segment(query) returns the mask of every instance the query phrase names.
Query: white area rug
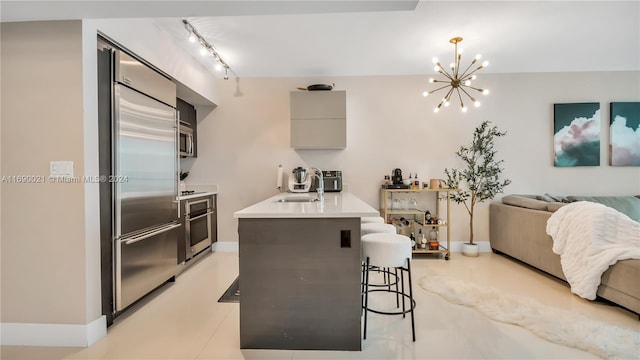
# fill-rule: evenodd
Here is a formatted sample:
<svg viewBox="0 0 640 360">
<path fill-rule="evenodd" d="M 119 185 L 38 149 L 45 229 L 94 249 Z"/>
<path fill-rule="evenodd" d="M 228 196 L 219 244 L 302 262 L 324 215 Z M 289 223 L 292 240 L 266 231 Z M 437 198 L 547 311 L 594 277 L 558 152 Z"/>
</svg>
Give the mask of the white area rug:
<svg viewBox="0 0 640 360">
<path fill-rule="evenodd" d="M 481 286 L 439 276 L 429 276 L 420 279 L 419 284 L 423 289 L 441 296 L 452 303 L 471 307 L 479 311 L 491 319 L 504 323 L 517 325 L 527 329 L 539 337 L 555 343 L 580 349 L 608 359 L 640 359 L 640 332 L 611 325 L 568 311 L 550 307 L 526 297 L 510 295 L 489 287 Z"/>
</svg>

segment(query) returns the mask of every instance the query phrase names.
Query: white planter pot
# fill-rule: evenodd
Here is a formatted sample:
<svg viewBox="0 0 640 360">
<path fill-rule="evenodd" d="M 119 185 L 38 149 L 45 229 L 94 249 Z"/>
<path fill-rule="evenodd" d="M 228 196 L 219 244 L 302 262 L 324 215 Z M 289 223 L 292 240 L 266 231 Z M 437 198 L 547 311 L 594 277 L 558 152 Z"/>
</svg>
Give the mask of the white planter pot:
<svg viewBox="0 0 640 360">
<path fill-rule="evenodd" d="M 478 257 L 479 255 L 479 247 L 477 244 L 463 243 L 462 246 L 462 253 L 464 256 L 473 257 Z"/>
</svg>

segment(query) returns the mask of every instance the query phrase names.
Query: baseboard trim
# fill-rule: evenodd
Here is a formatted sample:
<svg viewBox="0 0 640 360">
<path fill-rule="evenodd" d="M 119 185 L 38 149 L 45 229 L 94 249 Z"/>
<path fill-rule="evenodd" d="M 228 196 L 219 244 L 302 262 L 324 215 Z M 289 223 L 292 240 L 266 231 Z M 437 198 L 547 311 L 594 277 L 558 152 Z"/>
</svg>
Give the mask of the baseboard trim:
<svg viewBox="0 0 640 360">
<path fill-rule="evenodd" d="M 212 251 L 215 252 L 238 252 L 239 250 L 238 246 L 238 242 L 233 242 L 224 241 L 220 242 L 215 242 L 212 246 Z"/>
<path fill-rule="evenodd" d="M 489 241 L 475 241 L 473 242 L 479 246 L 479 252 L 492 252 L 491 248 L 490 243 Z M 451 247 L 450 251 L 453 252 L 461 252 L 463 243 L 465 243 L 468 241 L 452 241 L 451 243 Z"/>
<path fill-rule="evenodd" d="M 107 334 L 106 316 L 102 316 L 87 325 L 61 324 L 14 323 L 0 323 L 0 345 L 40 346 L 81 347 L 88 347 Z"/>
</svg>

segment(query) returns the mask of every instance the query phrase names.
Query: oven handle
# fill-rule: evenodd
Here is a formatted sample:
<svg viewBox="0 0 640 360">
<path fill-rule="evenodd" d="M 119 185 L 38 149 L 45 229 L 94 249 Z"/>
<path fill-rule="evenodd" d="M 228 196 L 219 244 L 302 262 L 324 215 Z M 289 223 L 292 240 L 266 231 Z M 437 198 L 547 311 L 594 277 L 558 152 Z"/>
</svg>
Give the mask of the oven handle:
<svg viewBox="0 0 640 360">
<path fill-rule="evenodd" d="M 213 211 L 210 211 L 206 213 L 192 218 L 187 218 L 188 221 L 196 220 L 206 216 L 210 215 L 214 213 Z"/>
<path fill-rule="evenodd" d="M 159 234 L 170 230 L 181 226 L 181 224 L 173 224 L 152 232 L 143 234 L 138 237 L 133 237 L 126 240 L 122 241 L 123 244 L 128 245 L 132 244 Z"/>
</svg>

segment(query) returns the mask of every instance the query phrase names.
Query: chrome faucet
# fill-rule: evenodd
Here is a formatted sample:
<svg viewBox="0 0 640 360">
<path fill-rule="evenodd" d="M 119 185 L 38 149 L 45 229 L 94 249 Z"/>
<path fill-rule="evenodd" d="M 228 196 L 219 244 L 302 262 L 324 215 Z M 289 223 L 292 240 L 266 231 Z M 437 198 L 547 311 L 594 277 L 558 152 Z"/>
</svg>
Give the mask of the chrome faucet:
<svg viewBox="0 0 640 360">
<path fill-rule="evenodd" d="M 313 167 L 309 169 L 314 171 L 311 173 L 319 178 L 319 184 L 317 189 L 316 189 L 318 196 L 318 200 L 321 202 L 325 201 L 324 200 L 324 186 L 323 175 L 322 171 L 318 168 Z"/>
</svg>

